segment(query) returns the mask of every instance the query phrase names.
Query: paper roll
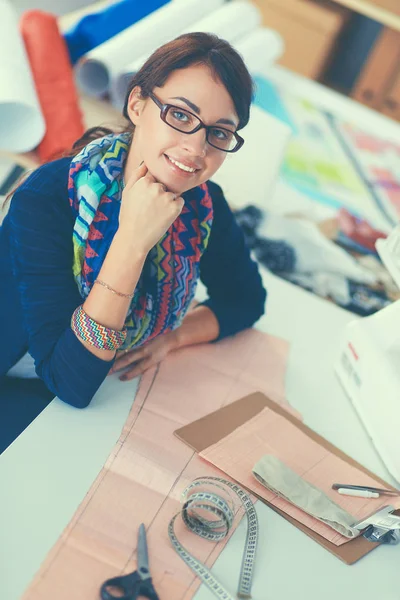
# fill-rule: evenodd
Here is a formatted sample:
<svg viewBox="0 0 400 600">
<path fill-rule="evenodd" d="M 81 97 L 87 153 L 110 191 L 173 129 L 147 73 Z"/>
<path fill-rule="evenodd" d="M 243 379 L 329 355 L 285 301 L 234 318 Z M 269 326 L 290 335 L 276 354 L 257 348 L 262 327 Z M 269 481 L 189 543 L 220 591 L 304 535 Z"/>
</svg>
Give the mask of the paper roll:
<svg viewBox="0 0 400 600">
<path fill-rule="evenodd" d="M 42 163 L 58 156 L 63 152 L 71 148 L 74 142 L 84 134 L 83 118 L 80 108 L 67 47 L 64 39 L 59 30 L 57 19 L 54 15 L 38 10 L 25 11 L 20 20 L 20 27 L 35 83 L 36 88 L 45 121 L 46 131 L 38 149 L 39 156 Z"/>
<path fill-rule="evenodd" d="M 185 27 L 220 7 L 225 0 L 172 0 L 171 2 L 157 10 L 98 47 L 86 55 L 77 63 L 76 70 L 77 83 L 82 90 L 89 95 L 100 96 L 107 92 L 114 76 L 121 71 L 126 63 L 128 58 L 133 61 L 144 53 L 149 53 L 155 48 L 178 35 L 181 31 Z"/>
<path fill-rule="evenodd" d="M 282 37 L 277 31 L 267 28 L 260 27 L 244 37 L 235 42 L 235 48 L 241 55 L 247 67 L 252 74 L 264 73 L 266 69 L 277 61 L 283 54 L 285 45 Z"/>
<path fill-rule="evenodd" d="M 36 147 L 44 135 L 45 126 L 35 88 L 22 38 L 18 29 L 18 22 L 16 13 L 8 0 L 0 0 L 0 149 L 15 152 L 26 152 Z"/>
<path fill-rule="evenodd" d="M 287 125 L 253 104 L 251 108 L 251 115 L 248 125 L 241 130 L 240 134 L 245 140 L 243 147 L 236 153 L 228 155 L 224 162 L 212 178 L 223 190 L 228 203 L 235 209 L 240 209 L 250 204 L 265 208 L 269 206 L 279 174 L 281 166 L 292 131 Z"/>
<path fill-rule="evenodd" d="M 225 4 L 218 9 L 199 20 L 184 28 L 180 33 L 188 33 L 198 31 L 214 33 L 222 38 L 231 42 L 245 35 L 260 25 L 262 18 L 259 9 L 253 4 L 247 0 L 236 0 Z"/>
<path fill-rule="evenodd" d="M 84 16 L 72 27 L 64 34 L 69 51 L 71 61 L 74 65 L 79 58 L 88 52 L 134 24 L 171 0 L 148 0 L 140 2 L 136 0 L 121 0 L 110 5 L 102 6 L 96 11 Z"/>
<path fill-rule="evenodd" d="M 260 25 L 261 19 L 261 14 L 257 7 L 253 4 L 246 0 L 237 0 L 225 4 L 210 14 L 192 23 L 187 27 L 179 31 L 179 35 L 196 31 L 213 33 L 233 44 L 237 40 L 244 36 L 249 35 Z M 147 59 L 150 53 L 156 49 L 156 45 L 147 53 L 140 56 L 129 64 L 123 67 L 111 84 L 111 99 L 113 104 L 118 108 L 122 108 L 129 83 L 134 74 L 138 71 Z M 174 37 L 170 35 L 170 40 Z"/>
</svg>

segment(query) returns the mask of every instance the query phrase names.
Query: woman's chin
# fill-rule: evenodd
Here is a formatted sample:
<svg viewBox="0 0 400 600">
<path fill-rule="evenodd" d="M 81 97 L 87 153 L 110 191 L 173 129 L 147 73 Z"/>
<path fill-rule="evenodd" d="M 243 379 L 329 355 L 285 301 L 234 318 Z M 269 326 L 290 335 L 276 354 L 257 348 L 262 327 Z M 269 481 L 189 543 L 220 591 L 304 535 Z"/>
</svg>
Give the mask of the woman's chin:
<svg viewBox="0 0 400 600">
<path fill-rule="evenodd" d="M 176 180 L 176 178 L 164 176 L 157 180 L 161 183 L 164 184 L 167 190 L 175 194 L 180 195 L 199 184 L 194 182 L 192 185 L 184 185 L 180 182 Z"/>
</svg>

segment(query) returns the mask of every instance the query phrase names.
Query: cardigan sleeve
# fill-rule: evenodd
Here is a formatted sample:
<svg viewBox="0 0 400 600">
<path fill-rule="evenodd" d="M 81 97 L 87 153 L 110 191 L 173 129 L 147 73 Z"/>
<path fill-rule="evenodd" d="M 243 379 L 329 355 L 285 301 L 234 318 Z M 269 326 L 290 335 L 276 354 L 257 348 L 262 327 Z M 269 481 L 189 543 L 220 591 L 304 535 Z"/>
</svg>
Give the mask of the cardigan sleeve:
<svg viewBox="0 0 400 600">
<path fill-rule="evenodd" d="M 67 186 L 70 159 L 60 159 L 39 168 L 20 186 L 13 196 L 9 211 L 11 242 L 11 260 L 14 277 L 18 287 L 25 327 L 28 333 L 29 351 L 35 361 L 36 372 L 50 390 L 63 401 L 76 407 L 83 408 L 87 406 L 105 378 L 113 361 L 105 361 L 95 356 L 77 339 L 70 326 L 72 312 L 83 302 L 72 274 L 73 251 L 72 238 L 73 218 L 68 199 Z"/>
<path fill-rule="evenodd" d="M 209 298 L 200 304 L 210 307 L 218 320 L 220 331 L 216 341 L 250 327 L 264 314 L 266 295 L 258 269 L 257 263 L 250 257 L 250 251 L 246 245 L 244 235 L 226 201 L 220 187 L 214 183 L 208 182 L 213 204 L 214 217 L 208 246 L 203 255 L 200 262 L 200 278 L 206 287 Z"/>
</svg>

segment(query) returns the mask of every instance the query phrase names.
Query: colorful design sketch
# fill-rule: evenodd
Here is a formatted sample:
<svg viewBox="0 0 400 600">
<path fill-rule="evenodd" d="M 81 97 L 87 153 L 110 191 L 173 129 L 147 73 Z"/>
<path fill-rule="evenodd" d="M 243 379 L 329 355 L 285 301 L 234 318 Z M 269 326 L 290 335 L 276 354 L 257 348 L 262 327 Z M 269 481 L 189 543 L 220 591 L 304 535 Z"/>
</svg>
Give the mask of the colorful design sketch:
<svg viewBox="0 0 400 600">
<path fill-rule="evenodd" d="M 347 149 L 357 163 L 364 180 L 379 204 L 381 209 L 394 224 L 400 220 L 400 145 L 377 137 L 361 129 L 353 124 L 336 119 L 335 124 L 337 132 L 341 137 Z"/>
<path fill-rule="evenodd" d="M 354 123 L 350 123 L 326 111 L 311 101 L 294 95 L 262 78 L 257 78 L 256 104 L 285 122 L 291 127 L 293 135 L 287 149 L 286 156 L 281 169 L 283 179 L 298 190 L 313 199 L 338 209 L 344 207 L 358 217 L 368 219 L 378 228 L 390 229 L 400 218 L 400 144 L 394 144 L 365 131 Z"/>
<path fill-rule="evenodd" d="M 298 189 L 314 198 L 338 208 L 345 206 L 350 207 L 362 215 L 362 207 L 371 200 L 369 194 L 343 147 L 332 128 L 331 121 L 327 115 L 308 101 L 285 96 L 285 102 L 288 106 L 297 127 L 297 132 L 289 143 L 281 174 L 290 183 Z"/>
</svg>

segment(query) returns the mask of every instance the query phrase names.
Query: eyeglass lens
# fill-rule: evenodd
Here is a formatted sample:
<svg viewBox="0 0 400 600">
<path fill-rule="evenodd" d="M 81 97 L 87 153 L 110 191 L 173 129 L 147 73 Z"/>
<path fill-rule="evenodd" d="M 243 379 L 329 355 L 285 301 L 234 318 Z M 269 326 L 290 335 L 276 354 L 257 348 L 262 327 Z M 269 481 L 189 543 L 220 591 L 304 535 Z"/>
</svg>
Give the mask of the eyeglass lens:
<svg viewBox="0 0 400 600">
<path fill-rule="evenodd" d="M 165 117 L 167 123 L 171 126 L 185 133 L 189 133 L 198 127 L 200 121 L 196 116 L 182 108 L 173 106 L 170 106 Z M 231 150 L 236 146 L 237 141 L 233 133 L 226 129 L 215 126 L 208 129 L 207 136 L 207 141 L 212 145 L 222 150 Z"/>
</svg>

